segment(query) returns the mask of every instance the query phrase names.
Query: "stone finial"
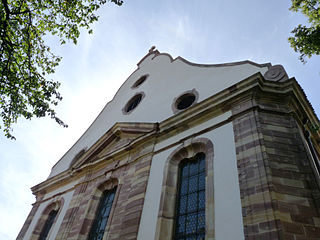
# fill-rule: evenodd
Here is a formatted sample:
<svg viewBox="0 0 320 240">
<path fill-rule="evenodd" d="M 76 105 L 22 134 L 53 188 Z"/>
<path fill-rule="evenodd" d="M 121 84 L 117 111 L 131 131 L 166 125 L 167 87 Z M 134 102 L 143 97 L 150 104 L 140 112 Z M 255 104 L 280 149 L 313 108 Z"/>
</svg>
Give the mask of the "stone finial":
<svg viewBox="0 0 320 240">
<path fill-rule="evenodd" d="M 154 46 L 152 46 L 149 51 L 149 53 L 156 51 L 156 47 Z"/>
<path fill-rule="evenodd" d="M 264 75 L 264 77 L 266 80 L 278 82 L 282 82 L 288 80 L 288 76 L 283 66 L 281 65 L 274 65 L 273 67 L 272 65 Z"/>
</svg>

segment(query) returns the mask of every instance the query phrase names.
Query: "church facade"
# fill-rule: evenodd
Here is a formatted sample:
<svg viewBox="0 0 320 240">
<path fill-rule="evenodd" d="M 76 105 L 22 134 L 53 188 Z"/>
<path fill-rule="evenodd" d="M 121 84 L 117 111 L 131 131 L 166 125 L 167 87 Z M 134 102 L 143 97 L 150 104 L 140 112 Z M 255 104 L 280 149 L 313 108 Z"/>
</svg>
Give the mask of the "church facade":
<svg viewBox="0 0 320 240">
<path fill-rule="evenodd" d="M 275 240 L 320 239 L 320 185 L 319 170 L 320 142 L 319 121 L 302 89 L 294 78 L 289 78 L 282 65 L 260 64 L 249 61 L 212 65 L 196 64 L 179 57 L 174 59 L 168 54 L 152 49 L 138 64 L 137 70 L 133 72 L 83 135 L 53 167 L 48 179 L 31 188 L 37 199 L 18 236 L 18 240 L 54 239 L 65 240 L 137 239 L 141 240 L 160 239 Z"/>
</svg>

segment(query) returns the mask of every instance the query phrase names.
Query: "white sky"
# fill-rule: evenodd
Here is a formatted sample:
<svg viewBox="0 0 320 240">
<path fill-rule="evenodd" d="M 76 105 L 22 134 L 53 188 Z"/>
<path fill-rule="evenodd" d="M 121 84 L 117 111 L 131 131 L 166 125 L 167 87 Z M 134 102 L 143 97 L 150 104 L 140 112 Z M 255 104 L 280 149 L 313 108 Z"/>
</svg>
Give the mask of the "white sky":
<svg viewBox="0 0 320 240">
<path fill-rule="evenodd" d="M 0 135 L 0 240 L 15 239 L 31 209 L 31 204 L 36 200 L 29 189 L 47 178 L 51 168 L 82 134 L 112 97 L 120 86 L 135 69 L 137 64 L 154 44 L 160 52 L 168 52 L 174 57 L 180 56 L 192 62 L 201 63 L 221 63 L 248 60 L 260 63 L 282 64 L 290 77 L 296 77 L 319 116 L 320 112 L 320 56 L 312 57 L 304 66 L 298 59 L 298 55 L 290 48 L 287 38 L 295 25 L 306 22 L 304 16 L 289 11 L 290 0 L 241 0 L 206 0 L 200 1 L 182 0 L 169 0 L 155 1 L 139 0 L 133 1 L 125 0 L 124 6 L 119 7 L 107 3 L 100 12 L 100 21 L 94 25 L 94 35 L 89 35 L 83 32 L 76 46 L 69 44 L 65 46 L 53 45 L 54 52 L 64 57 L 53 78 L 62 82 L 60 92 L 64 98 L 57 108 L 58 116 L 70 126 L 66 129 L 59 126 L 51 119 L 35 119 L 31 121 L 21 120 L 14 126 L 14 134 L 18 140 L 11 141 Z"/>
</svg>

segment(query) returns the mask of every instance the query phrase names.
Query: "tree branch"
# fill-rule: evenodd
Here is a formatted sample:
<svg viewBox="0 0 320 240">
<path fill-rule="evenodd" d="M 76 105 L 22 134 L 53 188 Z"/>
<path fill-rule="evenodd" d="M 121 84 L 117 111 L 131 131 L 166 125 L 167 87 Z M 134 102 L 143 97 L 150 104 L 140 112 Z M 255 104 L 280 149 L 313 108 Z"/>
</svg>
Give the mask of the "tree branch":
<svg viewBox="0 0 320 240">
<path fill-rule="evenodd" d="M 6 18 L 8 21 L 9 17 L 9 16 L 11 13 L 10 9 L 9 9 L 7 0 L 2 0 L 2 2 L 4 6 L 6 14 Z"/>
</svg>

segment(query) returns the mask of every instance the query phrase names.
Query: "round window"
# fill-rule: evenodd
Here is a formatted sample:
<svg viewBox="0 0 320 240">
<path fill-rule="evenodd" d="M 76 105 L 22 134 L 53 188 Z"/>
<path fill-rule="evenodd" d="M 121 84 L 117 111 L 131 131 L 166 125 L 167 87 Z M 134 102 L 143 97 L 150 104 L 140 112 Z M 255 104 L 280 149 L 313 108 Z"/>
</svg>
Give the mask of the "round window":
<svg viewBox="0 0 320 240">
<path fill-rule="evenodd" d="M 130 99 L 128 103 L 126 105 L 123 112 L 128 113 L 135 109 L 141 101 L 143 96 L 142 94 L 138 94 L 136 95 Z"/>
<path fill-rule="evenodd" d="M 194 94 L 188 93 L 186 94 L 185 94 L 178 98 L 176 102 L 176 107 L 178 110 L 182 110 L 187 108 L 191 106 L 195 101 L 196 100 L 196 96 Z"/>
<path fill-rule="evenodd" d="M 148 75 L 144 75 L 140 77 L 132 86 L 132 88 L 137 88 L 139 86 L 147 79 Z"/>
<path fill-rule="evenodd" d="M 197 90 L 195 89 L 191 89 L 193 90 L 186 91 L 177 97 L 173 99 L 172 105 L 171 106 L 174 114 L 178 113 L 194 105 L 198 100 L 199 94 Z"/>
</svg>

